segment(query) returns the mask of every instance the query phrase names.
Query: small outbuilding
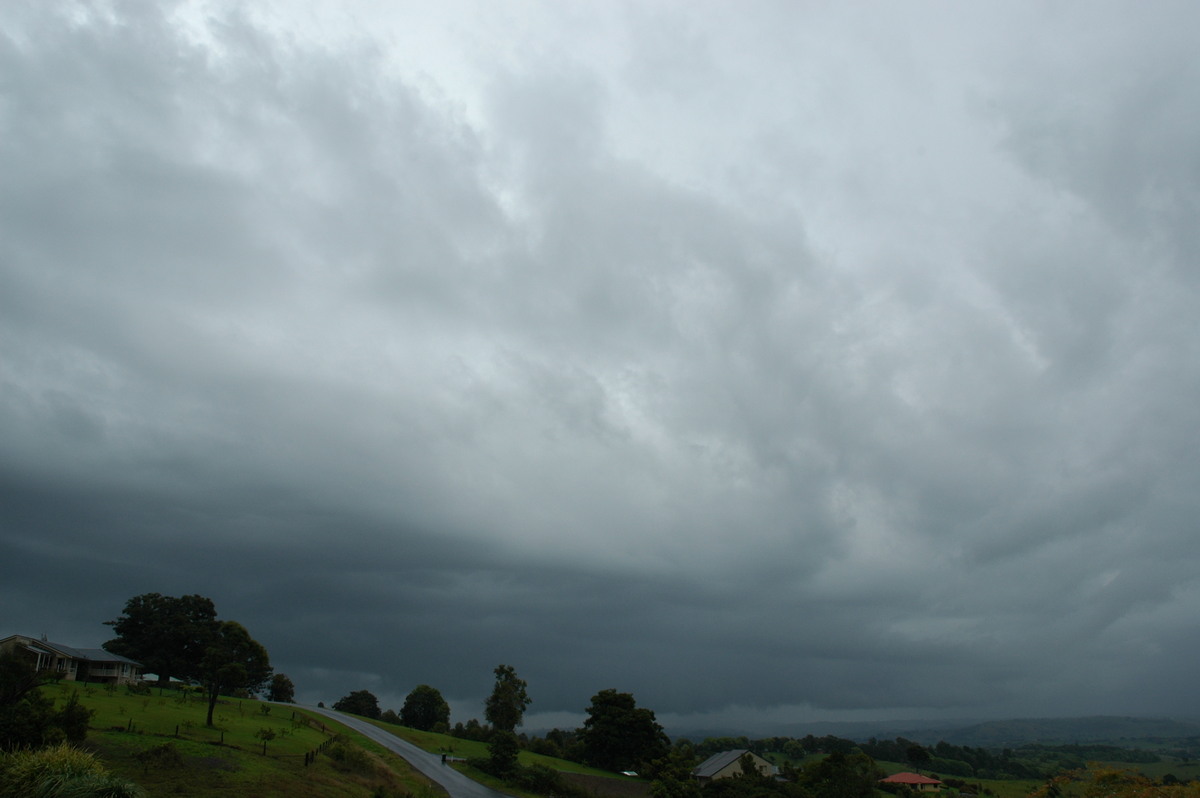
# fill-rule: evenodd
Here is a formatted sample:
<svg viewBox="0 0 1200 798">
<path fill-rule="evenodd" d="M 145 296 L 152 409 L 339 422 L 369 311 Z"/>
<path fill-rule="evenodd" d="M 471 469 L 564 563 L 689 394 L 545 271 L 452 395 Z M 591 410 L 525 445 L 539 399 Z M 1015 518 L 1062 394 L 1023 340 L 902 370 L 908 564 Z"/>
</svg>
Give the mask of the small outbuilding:
<svg viewBox="0 0 1200 798">
<path fill-rule="evenodd" d="M 743 757 L 749 756 L 753 765 L 762 775 L 774 778 L 778 772 L 775 766 L 763 758 L 746 749 L 734 749 L 715 754 L 711 756 L 694 769 L 693 777 L 703 783 L 719 779 L 733 777 L 743 773 L 742 761 Z"/>
<path fill-rule="evenodd" d="M 942 789 L 943 783 L 937 779 L 910 772 L 900 772 L 880 780 L 880 784 L 888 784 L 906 786 L 916 791 L 923 792 L 937 792 Z"/>
</svg>

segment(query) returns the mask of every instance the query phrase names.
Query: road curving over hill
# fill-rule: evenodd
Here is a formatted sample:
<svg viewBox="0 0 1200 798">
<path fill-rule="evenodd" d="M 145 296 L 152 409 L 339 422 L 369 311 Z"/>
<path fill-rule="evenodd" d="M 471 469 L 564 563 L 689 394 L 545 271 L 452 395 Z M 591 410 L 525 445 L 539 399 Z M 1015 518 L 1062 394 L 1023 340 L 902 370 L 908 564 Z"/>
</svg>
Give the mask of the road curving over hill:
<svg viewBox="0 0 1200 798">
<path fill-rule="evenodd" d="M 405 759 L 418 771 L 447 790 L 451 798 L 512 798 L 475 781 L 443 762 L 440 755 L 427 752 L 412 744 L 358 717 L 334 710 L 303 705 L 304 710 L 331 718 L 376 742 Z"/>
</svg>

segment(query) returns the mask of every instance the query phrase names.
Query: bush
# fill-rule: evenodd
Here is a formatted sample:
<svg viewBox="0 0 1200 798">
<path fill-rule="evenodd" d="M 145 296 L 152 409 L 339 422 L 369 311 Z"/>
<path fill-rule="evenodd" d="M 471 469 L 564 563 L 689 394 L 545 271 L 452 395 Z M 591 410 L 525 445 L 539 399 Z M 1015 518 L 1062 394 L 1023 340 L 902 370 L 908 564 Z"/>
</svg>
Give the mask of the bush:
<svg viewBox="0 0 1200 798">
<path fill-rule="evenodd" d="M 134 758 L 142 765 L 144 774 L 152 768 L 168 769 L 182 767 L 183 761 L 177 748 L 173 742 L 169 742 L 144 749 L 134 754 Z"/>
<path fill-rule="evenodd" d="M 332 761 L 335 768 L 344 772 L 351 772 L 366 775 L 374 772 L 375 766 L 369 754 L 362 748 L 343 739 L 336 739 L 324 752 Z"/>
<path fill-rule="evenodd" d="M 544 765 L 535 764 L 528 767 L 519 767 L 512 773 L 511 781 L 517 786 L 542 795 L 556 795 L 560 796 L 571 792 L 572 788 L 567 785 L 558 772 Z"/>
<path fill-rule="evenodd" d="M 56 714 L 56 725 L 63 730 L 67 740 L 71 742 L 82 742 L 86 737 L 90 722 L 94 712 L 81 705 L 76 691 L 72 691 L 68 697 L 63 707 Z"/>
<path fill-rule="evenodd" d="M 0 755 L 0 798 L 143 798 L 144 792 L 135 784 L 110 775 L 96 757 L 66 744 L 35 750 L 22 750 Z"/>
</svg>

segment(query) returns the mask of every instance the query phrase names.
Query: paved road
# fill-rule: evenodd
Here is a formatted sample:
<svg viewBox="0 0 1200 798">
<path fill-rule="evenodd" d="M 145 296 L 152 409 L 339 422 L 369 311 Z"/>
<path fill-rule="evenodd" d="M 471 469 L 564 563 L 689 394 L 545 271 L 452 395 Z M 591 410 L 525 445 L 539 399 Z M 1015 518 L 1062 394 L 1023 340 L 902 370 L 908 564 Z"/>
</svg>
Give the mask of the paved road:
<svg viewBox="0 0 1200 798">
<path fill-rule="evenodd" d="M 440 755 L 427 752 L 408 742 L 370 723 L 353 716 L 330 709 L 304 706 L 305 710 L 327 716 L 351 728 L 401 756 L 417 770 L 445 788 L 452 798 L 511 798 L 506 795 L 474 781 L 448 765 L 442 763 Z"/>
</svg>

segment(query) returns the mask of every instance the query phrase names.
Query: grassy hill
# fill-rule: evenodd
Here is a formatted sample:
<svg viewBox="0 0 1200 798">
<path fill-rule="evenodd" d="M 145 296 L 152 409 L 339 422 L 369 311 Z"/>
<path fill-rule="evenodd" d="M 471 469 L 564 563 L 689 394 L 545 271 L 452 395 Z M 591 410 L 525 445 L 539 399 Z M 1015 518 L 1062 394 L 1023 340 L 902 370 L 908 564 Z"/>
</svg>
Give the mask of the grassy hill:
<svg viewBox="0 0 1200 798">
<path fill-rule="evenodd" d="M 445 792 L 411 768 L 403 759 L 328 719 L 296 708 L 244 699 L 221 700 L 214 716 L 215 728 L 205 727 L 206 703 L 197 696 L 181 692 L 152 690 L 150 695 L 132 695 L 125 691 L 65 683 L 41 688 L 60 703 L 77 690 L 82 704 L 95 712 L 85 747 L 99 755 L 109 770 L 142 785 L 150 796 L 182 796 L 189 798 L 236 795 L 246 798 L 330 798 L 410 796 L 436 798 Z"/>
<path fill-rule="evenodd" d="M 201 696 L 184 691 L 151 689 L 148 695 L 131 694 L 127 689 L 62 683 L 41 688 L 61 705 L 72 692 L 78 692 L 81 704 L 94 712 L 85 748 L 100 756 L 109 770 L 144 787 L 150 796 L 205 798 L 235 794 L 247 798 L 351 798 L 355 796 L 437 798 L 445 791 L 421 775 L 399 756 L 325 716 L 288 705 L 271 704 L 251 699 L 222 699 L 214 715 L 215 728 L 205 727 L 206 704 Z M 518 757 L 523 766 L 538 764 L 562 772 L 598 795 L 639 795 L 645 791 L 644 783 L 564 760 L 524 751 Z M 463 759 L 488 757 L 486 744 L 374 721 L 377 726 L 432 753 L 446 752 Z M 523 794 L 463 765 L 458 766 L 477 780 L 516 796 Z"/>
</svg>

